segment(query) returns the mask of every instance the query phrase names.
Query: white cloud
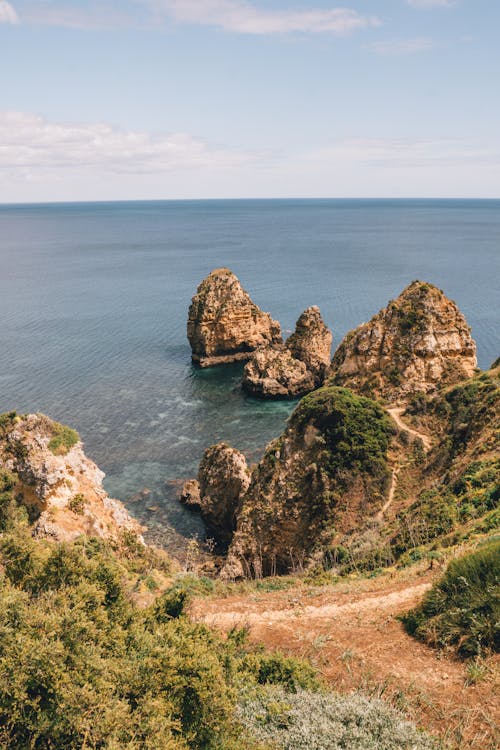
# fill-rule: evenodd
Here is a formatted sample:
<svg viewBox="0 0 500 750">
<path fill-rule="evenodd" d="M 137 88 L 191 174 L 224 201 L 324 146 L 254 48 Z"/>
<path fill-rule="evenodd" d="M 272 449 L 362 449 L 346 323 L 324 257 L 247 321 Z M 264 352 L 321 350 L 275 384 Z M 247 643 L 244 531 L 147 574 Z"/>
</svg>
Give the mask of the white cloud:
<svg viewBox="0 0 500 750">
<path fill-rule="evenodd" d="M 103 123 L 67 123 L 53 122 L 33 114 L 14 112 L 0 112 L 0 202 L 174 198 L 258 197 L 441 196 L 500 196 L 500 145 L 496 143 L 478 143 L 447 139 L 412 139 L 356 138 L 335 140 L 313 150 L 293 151 L 231 149 L 209 143 L 186 133 L 156 134 L 145 131 L 119 129 Z"/>
<path fill-rule="evenodd" d="M 149 4 L 157 14 L 165 15 L 180 23 L 207 25 L 218 27 L 226 31 L 253 35 L 284 34 L 297 32 L 310 33 L 327 33 L 344 34 L 361 28 L 380 25 L 381 21 L 377 17 L 361 15 L 357 11 L 347 8 L 296 10 L 282 10 L 278 11 L 262 9 L 244 0 L 148 0 Z"/>
<path fill-rule="evenodd" d="M 427 51 L 434 48 L 435 44 L 432 39 L 425 37 L 418 37 L 407 39 L 382 41 L 373 43 L 367 46 L 377 54 L 387 55 L 412 54 Z"/>
<path fill-rule="evenodd" d="M 257 159 L 260 155 L 250 152 L 239 152 L 209 145 L 201 139 L 182 133 L 156 135 L 143 131 L 131 131 L 121 130 L 104 123 L 84 124 L 54 123 L 36 115 L 17 112 L 2 112 L 0 116 L 0 168 L 20 177 L 47 174 L 63 176 L 69 170 L 90 171 L 96 173 L 120 173 L 141 174 L 166 172 L 177 169 L 228 168 Z"/>
<path fill-rule="evenodd" d="M 0 0 L 0 23 L 14 24 L 18 23 L 18 18 L 17 14 L 15 10 L 11 4 L 5 0 Z"/>
<path fill-rule="evenodd" d="M 426 9 L 429 8 L 447 8 L 455 6 L 455 0 L 407 0 L 408 4 L 413 7 Z"/>
<path fill-rule="evenodd" d="M 43 2 L 32 2 L 28 0 L 20 10 L 21 22 L 30 25 L 54 26 L 87 30 L 113 29 L 117 27 L 130 26 L 137 22 L 137 18 L 121 8 L 116 2 L 98 2 L 90 1 L 85 4 L 65 1 L 57 2 L 50 0 Z"/>
</svg>

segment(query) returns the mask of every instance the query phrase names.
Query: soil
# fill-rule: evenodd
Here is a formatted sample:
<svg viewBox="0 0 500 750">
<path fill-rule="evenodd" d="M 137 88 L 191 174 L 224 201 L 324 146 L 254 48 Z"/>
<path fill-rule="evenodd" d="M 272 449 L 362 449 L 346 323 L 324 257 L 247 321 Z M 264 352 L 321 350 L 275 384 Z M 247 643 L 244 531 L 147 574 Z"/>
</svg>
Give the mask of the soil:
<svg viewBox="0 0 500 750">
<path fill-rule="evenodd" d="M 299 583 L 286 590 L 261 592 L 255 589 L 221 598 L 201 599 L 193 601 L 191 614 L 197 619 L 226 631 L 233 627 L 248 627 L 251 640 L 262 643 L 267 647 L 310 659 L 331 686 L 340 692 L 357 690 L 386 699 L 403 710 L 409 718 L 444 741 L 446 747 L 475 750 L 491 750 L 499 748 L 500 711 L 494 690 L 498 688 L 499 660 L 495 656 L 483 663 L 485 674 L 476 684 L 469 684 L 467 665 L 448 654 L 432 649 L 409 636 L 397 618 L 419 602 L 440 569 L 398 573 L 374 579 L 353 580 L 319 588 L 312 588 Z"/>
</svg>

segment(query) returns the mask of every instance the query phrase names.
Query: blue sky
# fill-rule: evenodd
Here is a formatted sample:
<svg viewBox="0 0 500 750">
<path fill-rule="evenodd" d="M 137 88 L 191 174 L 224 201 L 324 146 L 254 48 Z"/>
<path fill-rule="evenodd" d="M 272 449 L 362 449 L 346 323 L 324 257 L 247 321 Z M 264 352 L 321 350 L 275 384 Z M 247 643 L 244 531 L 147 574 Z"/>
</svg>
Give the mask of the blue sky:
<svg viewBox="0 0 500 750">
<path fill-rule="evenodd" d="M 500 197 L 500 3 L 495 0 L 318 0 L 109 0 L 100 2 L 68 0 L 0 0 L 0 201 L 252 197 Z"/>
</svg>

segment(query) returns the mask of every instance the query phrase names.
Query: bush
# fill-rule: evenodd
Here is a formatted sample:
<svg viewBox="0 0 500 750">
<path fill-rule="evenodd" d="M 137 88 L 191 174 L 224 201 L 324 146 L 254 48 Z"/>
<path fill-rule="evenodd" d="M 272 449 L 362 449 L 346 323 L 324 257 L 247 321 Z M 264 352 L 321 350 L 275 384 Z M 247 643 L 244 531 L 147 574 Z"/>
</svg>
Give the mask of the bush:
<svg viewBox="0 0 500 750">
<path fill-rule="evenodd" d="M 53 436 L 48 445 L 49 450 L 55 455 L 66 455 L 70 449 L 80 441 L 80 438 L 78 434 L 74 429 L 56 422 L 51 422 L 51 428 Z"/>
<path fill-rule="evenodd" d="M 87 502 L 85 497 L 82 493 L 78 493 L 69 500 L 68 504 L 68 508 L 77 515 L 82 515 L 84 511 L 86 503 Z"/>
<path fill-rule="evenodd" d="M 348 471 L 359 471 L 377 479 L 386 480 L 388 475 L 387 460 L 387 452 L 393 432 L 393 427 L 383 408 L 374 401 L 355 394 L 348 389 L 330 386 L 319 389 L 304 397 L 293 414 L 290 423 L 292 427 L 304 427 L 311 421 L 324 437 L 327 449 L 327 467 L 330 473 L 338 475 Z"/>
<path fill-rule="evenodd" d="M 295 694 L 286 693 L 281 687 L 253 692 L 243 697 L 239 706 L 238 715 L 241 721 L 248 726 L 260 741 L 268 743 L 280 750 L 380 750 L 430 750 L 436 746 L 429 737 L 419 732 L 397 712 L 379 700 L 368 699 L 358 694 L 343 696 L 308 692 L 300 690 Z"/>
<path fill-rule="evenodd" d="M 451 562 L 444 576 L 427 594 L 420 605 L 405 615 L 402 619 L 408 632 L 433 646 L 442 647 L 454 646 L 459 654 L 464 657 L 480 655 L 489 650 L 500 651 L 500 540 L 495 540 L 458 560 Z"/>
</svg>

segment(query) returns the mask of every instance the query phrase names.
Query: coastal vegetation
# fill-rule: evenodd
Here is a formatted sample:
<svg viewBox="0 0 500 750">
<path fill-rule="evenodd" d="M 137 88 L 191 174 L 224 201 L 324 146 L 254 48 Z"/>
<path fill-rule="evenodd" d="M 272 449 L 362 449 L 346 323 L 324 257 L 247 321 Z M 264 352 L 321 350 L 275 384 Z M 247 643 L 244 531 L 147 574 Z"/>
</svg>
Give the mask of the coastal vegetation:
<svg viewBox="0 0 500 750">
<path fill-rule="evenodd" d="M 74 429 L 53 421 L 51 427 L 53 436 L 48 445 L 49 450 L 55 455 L 64 455 L 75 445 L 81 440 L 78 434 Z"/>
<path fill-rule="evenodd" d="M 15 501 L 15 477 L 2 471 L 0 484 L 0 748 L 71 750 L 98 748 L 113 750 L 245 750 L 332 747 L 376 747 L 382 750 L 431 748 L 431 742 L 388 706 L 355 696 L 346 699 L 326 692 L 323 681 L 308 662 L 248 643 L 246 630 L 233 629 L 225 639 L 203 624 L 192 621 L 185 610 L 191 594 L 165 555 L 138 543 L 126 532 L 118 544 L 83 536 L 71 543 L 57 543 L 32 539 L 26 509 Z M 162 588 L 145 603 L 137 595 L 139 583 L 156 574 Z M 299 712 L 310 722 L 302 744 L 297 744 Z M 332 739 L 330 745 L 319 745 L 328 734 Z"/>
<path fill-rule="evenodd" d="M 482 656 L 492 651 L 500 652 L 500 539 L 493 540 L 471 553 L 450 563 L 443 577 L 438 580 L 424 598 L 421 604 L 402 618 L 408 632 L 433 646 L 440 647 L 453 647 L 461 657 Z"/>
</svg>

